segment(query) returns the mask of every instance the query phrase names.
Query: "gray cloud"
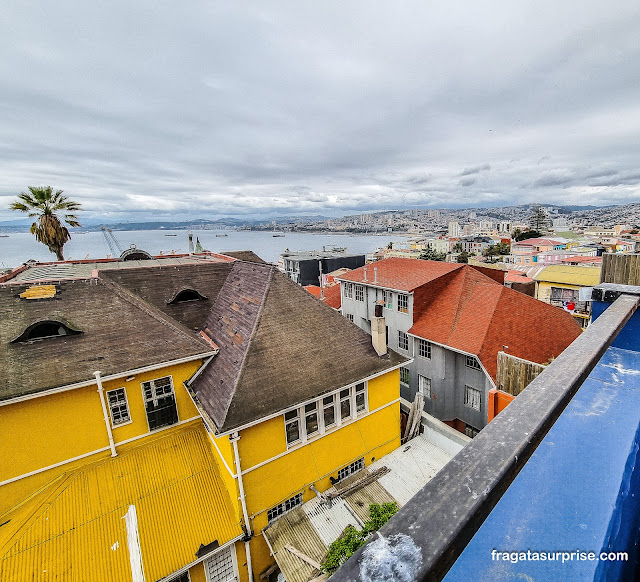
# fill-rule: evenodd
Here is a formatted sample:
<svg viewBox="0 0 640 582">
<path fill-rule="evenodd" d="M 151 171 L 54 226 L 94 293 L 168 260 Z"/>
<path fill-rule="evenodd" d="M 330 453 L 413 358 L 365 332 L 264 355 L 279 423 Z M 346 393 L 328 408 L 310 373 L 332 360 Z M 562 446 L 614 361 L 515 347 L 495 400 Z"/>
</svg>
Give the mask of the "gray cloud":
<svg viewBox="0 0 640 582">
<path fill-rule="evenodd" d="M 89 214 L 126 217 L 250 215 L 267 216 L 288 213 L 340 214 L 355 211 L 418 206 L 436 207 L 528 202 L 617 203 L 640 199 L 639 159 L 640 107 L 637 96 L 640 75 L 639 8 L 622 0 L 605 5 L 594 0 L 559 3 L 545 0 L 530 6 L 501 0 L 489 3 L 465 2 L 453 8 L 411 0 L 403 11 L 366 3 L 327 3 L 193 2 L 188 9 L 176 4 L 114 2 L 107 5 L 72 0 L 58 6 L 39 0 L 27 4 L 10 0 L 3 7 L 0 71 L 0 221 L 18 217 L 6 210 L 14 195 L 30 185 L 52 184 L 83 203 Z"/>
</svg>

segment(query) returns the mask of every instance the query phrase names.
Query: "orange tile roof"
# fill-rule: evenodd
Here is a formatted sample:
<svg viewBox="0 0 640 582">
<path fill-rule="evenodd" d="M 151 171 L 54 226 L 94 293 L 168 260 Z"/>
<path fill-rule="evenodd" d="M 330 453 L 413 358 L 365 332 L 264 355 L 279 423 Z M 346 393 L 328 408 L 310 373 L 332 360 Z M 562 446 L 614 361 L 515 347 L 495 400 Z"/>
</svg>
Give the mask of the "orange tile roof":
<svg viewBox="0 0 640 582">
<path fill-rule="evenodd" d="M 336 284 L 334 285 L 326 286 L 324 289 L 324 302 L 331 307 L 335 309 L 339 309 L 341 305 L 340 284 Z M 319 299 L 321 298 L 321 287 L 314 285 L 308 285 L 303 288 Z"/>
<path fill-rule="evenodd" d="M 560 260 L 561 263 L 602 263 L 602 257 L 592 256 L 572 256 L 574 257 L 569 257 L 561 259 Z"/>
<path fill-rule="evenodd" d="M 501 285 L 471 267 L 465 266 L 423 286 L 414 296 L 414 323 L 409 333 L 477 356 L 491 377 L 495 380 L 497 369 L 497 353 L 506 345 L 508 354 L 539 363 L 544 363 L 557 356 L 582 332 L 570 314 L 560 308 L 552 306 Z"/>
<path fill-rule="evenodd" d="M 533 279 L 528 277 L 520 271 L 514 270 L 509 270 L 505 278 L 505 282 L 514 283 L 526 283 L 533 282 Z"/>
<path fill-rule="evenodd" d="M 364 282 L 370 285 L 375 285 L 409 292 L 445 274 L 460 268 L 462 264 L 393 257 L 375 262 L 351 271 L 339 277 L 340 280 L 360 283 Z M 366 268 L 366 281 L 363 279 Z M 377 276 L 373 270 L 377 268 Z M 374 283 L 374 277 L 377 282 Z"/>
</svg>

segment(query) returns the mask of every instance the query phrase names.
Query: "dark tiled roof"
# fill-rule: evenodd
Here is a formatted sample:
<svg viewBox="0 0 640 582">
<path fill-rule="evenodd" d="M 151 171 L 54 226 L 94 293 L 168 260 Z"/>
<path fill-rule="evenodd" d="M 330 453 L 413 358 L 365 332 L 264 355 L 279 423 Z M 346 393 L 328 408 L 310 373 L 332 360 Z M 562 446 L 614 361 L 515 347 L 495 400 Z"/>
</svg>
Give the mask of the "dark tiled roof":
<svg viewBox="0 0 640 582">
<path fill-rule="evenodd" d="M 568 312 L 503 286 L 469 266 L 464 267 L 423 286 L 414 293 L 414 324 L 409 332 L 423 338 L 478 356 L 489 374 L 495 379 L 497 370 L 497 353 L 506 345 L 508 354 L 539 363 L 545 363 L 557 356 L 581 333 L 580 328 Z"/>
<path fill-rule="evenodd" d="M 162 267 L 130 269 L 114 271 L 100 271 L 100 277 L 115 282 L 134 293 L 147 302 L 159 309 L 191 330 L 198 331 L 204 327 L 204 323 L 234 263 L 219 262 L 183 265 L 174 265 Z M 192 289 L 207 298 L 202 300 L 168 304 L 181 290 Z"/>
<path fill-rule="evenodd" d="M 205 331 L 220 347 L 220 352 L 192 384 L 192 388 L 203 409 L 221 431 L 230 430 L 343 386 L 401 364 L 407 359 L 393 352 L 380 358 L 373 349 L 370 335 L 349 322 L 333 309 L 328 308 L 271 266 L 236 262 L 233 267 L 206 322 Z"/>
<path fill-rule="evenodd" d="M 233 251 L 220 253 L 225 255 L 239 260 L 258 263 L 265 263 L 265 261 L 257 255 L 257 254 L 250 250 L 242 250 L 238 251 Z"/>
<path fill-rule="evenodd" d="M 123 289 L 99 279 L 68 281 L 56 284 L 56 295 L 49 299 L 27 300 L 19 296 L 29 285 L 0 286 L 0 379 L 0 401 L 93 379 L 93 372 L 99 370 L 106 376 L 142 367 L 210 352 L 211 348 L 176 322 Z M 79 335 L 65 336 L 22 343 L 10 343 L 30 325 L 41 320 L 61 321 L 73 329 L 83 331 Z"/>
</svg>

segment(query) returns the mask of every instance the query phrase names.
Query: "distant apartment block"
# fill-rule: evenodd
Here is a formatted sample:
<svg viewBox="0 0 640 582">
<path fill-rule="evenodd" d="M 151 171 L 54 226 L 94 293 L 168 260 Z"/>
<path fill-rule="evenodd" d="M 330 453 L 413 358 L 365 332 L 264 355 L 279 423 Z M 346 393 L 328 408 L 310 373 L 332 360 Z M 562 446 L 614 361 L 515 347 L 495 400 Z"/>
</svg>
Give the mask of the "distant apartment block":
<svg viewBox="0 0 640 582">
<path fill-rule="evenodd" d="M 342 251 L 332 250 L 324 251 L 309 251 L 287 252 L 280 255 L 279 268 L 292 280 L 302 286 L 313 285 L 320 285 L 320 276 L 342 268 L 353 269 L 363 266 L 365 262 L 365 254 L 347 254 Z"/>
</svg>

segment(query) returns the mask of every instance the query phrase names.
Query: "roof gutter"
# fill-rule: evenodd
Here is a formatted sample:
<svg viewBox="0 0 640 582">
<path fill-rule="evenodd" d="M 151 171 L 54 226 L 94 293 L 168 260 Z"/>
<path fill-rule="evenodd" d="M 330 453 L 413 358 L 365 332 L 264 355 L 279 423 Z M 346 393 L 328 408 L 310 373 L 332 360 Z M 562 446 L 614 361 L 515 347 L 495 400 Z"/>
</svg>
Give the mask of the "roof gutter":
<svg viewBox="0 0 640 582">
<path fill-rule="evenodd" d="M 93 373 L 94 374 L 98 388 L 97 391 L 100 397 L 104 420 L 108 436 L 111 453 L 112 458 L 117 456 L 117 455 L 111 427 L 109 414 L 107 410 L 104 394 L 104 390 L 100 374 L 101 374 L 100 370 Z"/>
<path fill-rule="evenodd" d="M 182 358 L 159 363 L 139 368 L 124 371 L 102 377 L 102 381 L 104 382 L 152 371 L 162 368 L 207 358 L 215 356 L 217 352 L 208 352 Z M 46 390 L 31 394 L 24 395 L 0 401 L 0 407 L 6 405 L 20 402 L 76 389 L 90 386 L 96 384 L 96 380 L 89 380 Z"/>
</svg>

